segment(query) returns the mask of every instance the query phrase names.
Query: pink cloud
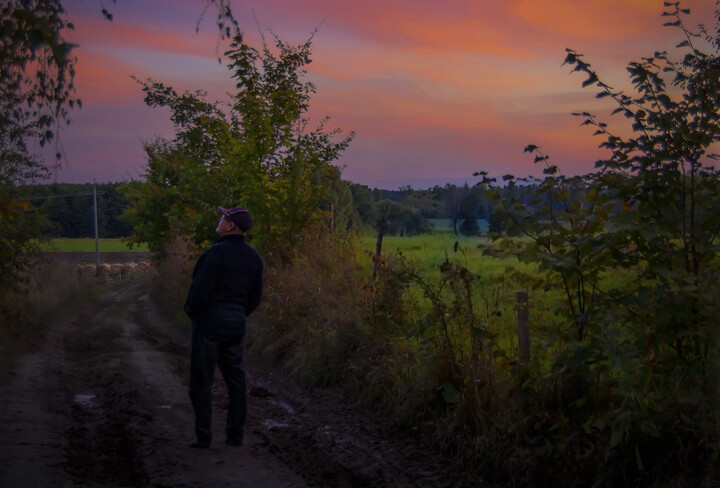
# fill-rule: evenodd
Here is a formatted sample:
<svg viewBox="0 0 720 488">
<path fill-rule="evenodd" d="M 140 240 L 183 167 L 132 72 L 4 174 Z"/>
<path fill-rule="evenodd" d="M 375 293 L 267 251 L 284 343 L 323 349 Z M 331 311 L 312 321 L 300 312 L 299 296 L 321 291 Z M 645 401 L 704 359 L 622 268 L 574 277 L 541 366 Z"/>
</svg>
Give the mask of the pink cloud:
<svg viewBox="0 0 720 488">
<path fill-rule="evenodd" d="M 130 100 L 141 100 L 142 93 L 139 85 L 130 78 L 130 74 L 136 71 L 137 67 L 123 62 L 90 52 L 85 52 L 78 56 L 78 62 L 76 66 L 76 75 L 75 82 L 78 93 L 85 104 L 90 103 L 99 103 L 109 105 L 124 105 Z"/>
<path fill-rule="evenodd" d="M 76 22 L 77 26 L 76 31 L 70 35 L 72 42 L 79 44 L 82 49 L 93 49 L 111 46 L 126 48 L 135 48 L 179 54 L 215 58 L 217 57 L 211 47 L 216 39 L 215 34 L 203 32 L 195 34 L 186 30 L 170 29 L 153 26 L 149 27 L 116 23 L 110 23 L 102 19 L 90 18 Z"/>
</svg>

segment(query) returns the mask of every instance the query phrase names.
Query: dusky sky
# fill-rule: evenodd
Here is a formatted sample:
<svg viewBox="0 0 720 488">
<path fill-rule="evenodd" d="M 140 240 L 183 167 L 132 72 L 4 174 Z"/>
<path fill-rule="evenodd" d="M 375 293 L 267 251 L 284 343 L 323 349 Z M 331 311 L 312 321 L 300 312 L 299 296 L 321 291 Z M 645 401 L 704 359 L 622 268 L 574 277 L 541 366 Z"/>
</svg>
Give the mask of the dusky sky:
<svg viewBox="0 0 720 488">
<path fill-rule="evenodd" d="M 610 117 L 611 105 L 595 98 L 596 89 L 580 87 L 584 78 L 562 65 L 567 47 L 580 52 L 606 82 L 619 89 L 627 85 L 626 64 L 663 49 L 670 51 L 682 40 L 679 29 L 663 26 L 663 0 L 232 0 L 233 13 L 250 44 L 259 49 L 261 32 L 272 41 L 270 30 L 283 41 L 302 44 L 317 27 L 307 78 L 318 88 L 311 101 L 311 121 L 330 115 L 330 126 L 357 132 L 354 140 L 338 162 L 346 180 L 391 190 L 408 184 L 416 188 L 474 181 L 473 172 L 484 170 L 496 177 L 509 172 L 518 176 L 540 175 L 542 171 L 522 149 L 529 144 L 539 145 L 564 174 L 588 173 L 603 153 L 598 147 L 602 140 L 570 113 L 588 111 L 621 129 L 624 123 L 621 116 Z M 210 99 L 224 99 L 235 88 L 226 65 L 218 62 L 228 44 L 220 42 L 214 22 L 216 11 L 210 8 L 194 32 L 203 10 L 203 0 L 121 0 L 103 3 L 113 14 L 113 23 L 103 19 L 101 0 L 65 0 L 69 19 L 76 27 L 66 36 L 77 45 L 76 88 L 84 107 L 71 113 L 72 123 L 60 133 L 66 160 L 57 172 L 57 182 L 115 182 L 142 178 L 145 162 L 143 143 L 158 137 L 173 137 L 167 110 L 146 108 L 140 85 L 130 77 L 157 79 L 182 91 L 206 90 Z M 685 0 L 680 6 L 692 9 L 686 25 L 714 27 L 714 0 Z"/>
</svg>

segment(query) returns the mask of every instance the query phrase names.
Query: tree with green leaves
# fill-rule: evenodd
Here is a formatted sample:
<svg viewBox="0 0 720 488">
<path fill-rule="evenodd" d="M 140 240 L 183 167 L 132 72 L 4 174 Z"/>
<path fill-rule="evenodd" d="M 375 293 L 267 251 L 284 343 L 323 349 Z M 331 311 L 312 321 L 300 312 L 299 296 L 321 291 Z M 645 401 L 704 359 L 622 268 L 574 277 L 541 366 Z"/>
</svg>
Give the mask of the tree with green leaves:
<svg viewBox="0 0 720 488">
<path fill-rule="evenodd" d="M 372 191 L 368 186 L 356 183 L 349 183 L 349 186 L 352 196 L 354 215 L 355 216 L 354 225 L 355 229 L 370 228 L 373 226 L 373 208 L 374 204 Z"/>
<path fill-rule="evenodd" d="M 332 164 L 351 141 L 353 134 L 335 141 L 341 130 L 326 130 L 327 117 L 311 130 L 307 114 L 314 85 L 302 79 L 311 58 L 312 37 L 299 46 L 292 46 L 276 38 L 273 47 L 264 42 L 261 52 L 248 45 L 239 33 L 227 54 L 231 75 L 237 84 L 237 91 L 227 109 L 219 102 L 208 102 L 204 92 L 178 94 L 173 88 L 154 80 L 141 81 L 148 106 L 169 108 L 176 135 L 172 141 L 159 140 L 147 145 L 148 162 L 145 185 L 128 187 L 126 195 L 134 204 L 125 216 L 136 228 L 135 240 L 149 243 L 151 250 L 161 256 L 166 245 L 179 236 L 189 236 L 198 249 L 211 239 L 216 206 L 221 205 L 240 205 L 249 209 L 254 217 L 254 236 L 257 241 L 293 247 L 301 234 L 313 221 L 324 220 L 320 209 L 330 192 L 338 171 Z"/>
<path fill-rule="evenodd" d="M 73 29 L 60 2 L 49 0 L 11 0 L 0 8 L 0 141 L 3 158 L 0 167 L 0 175 L 8 182 L 31 179 L 43 176 L 44 165 L 31 155 L 26 142 L 35 139 L 43 146 L 54 140 L 59 124 L 68 122 L 69 111 L 81 102 L 75 97 L 74 82 L 74 67 L 75 59 L 72 54 L 74 46 L 63 39 L 66 31 Z"/>
<path fill-rule="evenodd" d="M 476 185 L 469 189 L 460 204 L 458 215 L 462 222 L 458 230 L 462 234 L 468 236 L 475 236 L 480 234 L 481 230 L 478 223 L 478 219 L 487 217 L 487 207 L 486 190 L 483 185 Z"/>
<path fill-rule="evenodd" d="M 29 264 L 28 255 L 37 249 L 34 244 L 46 225 L 40 225 L 42 218 L 33 210 L 21 185 L 48 177 L 49 170 L 42 160 L 28 146 L 29 141 L 36 140 L 43 146 L 54 139 L 57 124 L 67 120 L 68 110 L 78 102 L 74 95 L 73 81 L 74 71 L 71 53 L 72 46 L 63 40 L 63 32 L 73 27 L 65 18 L 65 12 L 57 2 L 12 0 L 0 7 L 0 288 L 13 287 L 22 282 L 22 274 Z"/>
<path fill-rule="evenodd" d="M 593 436 L 598 455 L 576 458 L 577 463 L 588 462 L 586 473 L 604 476 L 605 483 L 616 484 L 661 478 L 681 471 L 697 481 L 717 480 L 718 473 L 709 467 L 720 453 L 718 433 L 718 384 L 720 370 L 717 319 L 720 288 L 720 173 L 713 162 L 719 157 L 712 152 L 720 140 L 720 24 L 713 35 L 701 27 L 699 34 L 689 31 L 681 21 L 688 10 L 667 1 L 665 15 L 673 19 L 665 25 L 679 28 L 683 38 L 677 47 L 686 51 L 681 61 L 674 61 L 664 50 L 627 66 L 633 94 L 608 86 L 580 53 L 569 49 L 564 63 L 586 76 L 583 85 L 597 87 L 597 97 L 613 101 L 616 113 L 629 121 L 631 136 L 586 112 L 577 113 L 603 140 L 610 157 L 596 162 L 597 172 L 573 178 L 564 177 L 539 146 L 530 145 L 525 150 L 535 155 L 535 162 L 545 165 L 545 179 L 536 183 L 533 201 L 505 197 L 503 206 L 526 237 L 519 258 L 538 263 L 547 274 L 546 291 L 558 290 L 563 298 L 553 315 L 553 340 L 563 344 L 550 372 L 553 391 L 561 391 L 564 428 L 569 436 Z"/>
</svg>

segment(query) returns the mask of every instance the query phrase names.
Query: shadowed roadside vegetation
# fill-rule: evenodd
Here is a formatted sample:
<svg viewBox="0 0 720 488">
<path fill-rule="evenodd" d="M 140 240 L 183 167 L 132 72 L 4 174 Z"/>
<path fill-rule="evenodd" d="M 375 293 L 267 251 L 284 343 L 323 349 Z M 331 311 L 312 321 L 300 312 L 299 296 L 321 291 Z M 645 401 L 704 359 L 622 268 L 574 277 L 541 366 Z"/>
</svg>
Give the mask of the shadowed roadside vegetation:
<svg viewBox="0 0 720 488">
<path fill-rule="evenodd" d="M 6 371 L 7 361 L 18 355 L 31 349 L 44 338 L 46 328 L 52 325 L 52 317 L 71 312 L 81 305 L 96 298 L 98 294 L 96 287 L 82 279 L 73 263 L 60 261 L 51 261 L 39 255 L 30 270 L 25 272 L 21 286 L 6 289 L 0 296 L 0 380 Z"/>
</svg>

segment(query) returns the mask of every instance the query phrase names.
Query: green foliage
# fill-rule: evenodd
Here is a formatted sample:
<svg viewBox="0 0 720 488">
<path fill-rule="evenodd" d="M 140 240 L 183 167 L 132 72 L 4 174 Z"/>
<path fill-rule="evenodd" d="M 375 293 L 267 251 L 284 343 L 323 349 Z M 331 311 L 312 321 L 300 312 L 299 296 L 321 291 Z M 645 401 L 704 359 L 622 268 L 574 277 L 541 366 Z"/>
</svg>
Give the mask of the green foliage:
<svg viewBox="0 0 720 488">
<path fill-rule="evenodd" d="M 476 219 L 472 217 L 464 218 L 459 228 L 459 232 L 464 235 L 469 236 L 476 236 L 480 234 L 480 228 Z"/>
<path fill-rule="evenodd" d="M 208 103 L 203 92 L 178 94 L 172 88 L 151 80 L 141 82 L 149 106 L 169 108 L 176 133 L 174 141 L 159 140 L 146 146 L 148 161 L 145 185 L 127 185 L 125 194 L 135 206 L 126 213 L 127 220 L 135 225 L 135 241 L 147 243 L 157 255 L 177 236 L 188 235 L 198 247 L 211 238 L 217 206 L 239 205 L 248 208 L 253 215 L 255 236 L 260 242 L 285 243 L 293 248 L 301 230 L 320 217 L 319 209 L 330 193 L 338 172 L 332 163 L 351 141 L 352 135 L 337 142 L 333 141 L 341 130 L 325 131 L 326 118 L 316 128 L 308 131 L 309 122 L 305 117 L 314 88 L 313 83 L 302 81 L 306 65 L 310 63 L 311 39 L 296 48 L 276 39 L 276 53 L 267 45 L 259 52 L 245 43 L 239 34 L 227 54 L 231 76 L 236 80 L 238 90 L 227 113 L 219 102 Z"/>
<path fill-rule="evenodd" d="M 343 388 L 357 400 L 381 409 L 393 418 L 410 425 L 422 417 L 427 421 L 442 418 L 450 411 L 457 412 L 469 422 L 491 427 L 493 421 L 488 412 L 497 412 L 503 397 L 499 392 L 495 356 L 506 355 L 497 343 L 500 321 L 505 320 L 497 307 L 502 302 L 491 297 L 486 288 L 489 275 L 503 272 L 501 267 L 485 267 L 477 274 L 469 270 L 460 250 L 436 262 L 433 254 L 444 254 L 443 247 L 453 248 L 453 242 L 436 240 L 433 253 L 426 262 L 415 263 L 394 251 L 382 259 L 375 280 L 369 282 L 370 266 L 359 267 L 356 256 L 364 254 L 337 234 L 310 232 L 293 251 L 293 266 L 268 266 L 266 300 L 255 318 L 262 323 L 249 338 L 249 347 L 256 360 L 279 362 L 306 385 Z M 450 435 L 442 442 L 449 451 L 465 440 Z M 390 238 L 391 242 L 426 243 L 426 238 Z M 468 240 L 469 252 L 477 252 Z"/>
<path fill-rule="evenodd" d="M 328 197 L 321 205 L 321 210 L 327 214 L 330 220 L 329 226 L 332 231 L 337 231 L 343 233 L 349 231 L 353 226 L 354 222 L 357 218 L 353 207 L 353 198 L 349 183 L 340 178 L 340 172 L 338 171 L 333 179 Z"/>
<path fill-rule="evenodd" d="M 382 200 L 375 203 L 372 210 L 373 222 L 373 226 L 378 234 L 387 235 L 400 235 L 404 236 L 421 234 L 429 231 L 429 226 L 419 213 L 414 211 L 406 206 L 390 200 Z"/>
<path fill-rule="evenodd" d="M 576 51 L 569 50 L 565 62 L 588 78 L 582 84 L 599 88 L 598 97 L 614 101 L 616 113 L 630 121 L 631 137 L 585 112 L 577 114 L 605 140 L 601 146 L 609 150 L 610 158 L 596 162 L 597 173 L 573 178 L 564 177 L 537 145 L 529 145 L 525 151 L 535 155 L 535 163 L 545 164 L 545 179 L 534 183 L 532 201 L 503 192 L 502 206 L 517 229 L 530 238 L 517 254 L 526 261 L 539 263 L 547 274 L 546 291 L 561 290 L 565 304 L 556 309 L 553 322 L 554 340 L 563 344 L 550 371 L 551 386 L 541 376 L 525 384 L 541 392 L 545 402 L 564 413 L 554 422 L 556 431 L 592 442 L 601 449 L 596 455 L 575 457 L 579 470 L 574 476 L 616 485 L 657 480 L 682 472 L 684 477 L 708 482 L 718 476 L 711 464 L 718 455 L 718 346 L 717 335 L 720 210 L 720 173 L 711 162 L 713 145 L 720 143 L 720 67 L 716 39 L 691 33 L 682 25 L 682 11 L 677 3 L 667 4 L 671 26 L 680 27 L 684 40 L 677 46 L 688 51 L 681 62 L 673 62 L 664 51 L 627 66 L 635 95 L 611 89 Z M 717 50 L 706 54 L 698 47 L 705 40 Z M 607 276 L 625 274 L 629 279 L 615 282 Z"/>
<path fill-rule="evenodd" d="M 350 188 L 353 200 L 353 207 L 356 217 L 355 227 L 359 229 L 363 227 L 371 227 L 373 224 L 373 197 L 372 190 L 367 186 L 355 183 L 350 183 Z"/>
<path fill-rule="evenodd" d="M 53 140 L 56 132 L 55 125 L 67 121 L 68 111 L 81 102 L 73 96 L 74 88 L 73 82 L 75 58 L 70 53 L 75 46 L 64 40 L 65 31 L 74 27 L 65 18 L 65 11 L 58 0 L 10 0 L 0 7 L 0 114 L 0 149 L 3 153 L 3 167 L 9 154 L 15 159 L 24 159 L 28 157 L 26 139 L 35 138 L 43 145 Z"/>
<path fill-rule="evenodd" d="M 56 125 L 65 120 L 69 109 L 79 102 L 73 95 L 74 60 L 70 55 L 72 46 L 63 40 L 64 31 L 73 27 L 65 20 L 63 7 L 57 1 L 34 1 L 11 0 L 0 7 L 0 290 L 4 293 L 14 287 L 22 288 L 26 284 L 25 273 L 32 261 L 32 254 L 37 250 L 34 243 L 46 227 L 45 222 L 33 209 L 24 190 L 19 186 L 48 176 L 49 170 L 40 159 L 29 151 L 27 144 L 33 139 L 44 145 L 54 139 Z"/>
<path fill-rule="evenodd" d="M 460 212 L 462 203 L 469 193 L 469 188 L 466 183 L 462 188 L 448 183 L 445 187 L 445 195 L 444 203 L 447 217 L 449 217 L 452 221 L 453 232 L 458 235 L 457 224 L 461 217 Z"/>
<path fill-rule="evenodd" d="M 38 241 L 47 227 L 47 222 L 41 215 L 34 211 L 22 190 L 9 185 L 0 188 L 0 242 L 0 292 L 4 293 L 13 288 L 23 289 L 26 279 L 26 273 L 33 263 L 39 251 Z"/>
<path fill-rule="evenodd" d="M 489 220 L 493 213 L 493 207 L 487 189 L 480 184 L 471 188 L 467 185 L 460 187 L 450 184 L 443 187 L 437 186 L 427 189 L 414 189 L 410 186 L 401 187 L 396 190 L 372 189 L 364 185 L 350 183 L 355 213 L 351 227 L 362 232 L 374 227 L 377 231 L 377 217 L 378 205 L 383 201 L 391 201 L 403 207 L 401 219 L 395 219 L 396 224 L 389 227 L 388 234 L 415 235 L 419 233 L 430 233 L 429 219 L 442 219 L 448 216 L 452 227 L 457 230 L 459 221 L 466 221 L 468 235 L 478 235 L 482 229 L 472 224 L 468 219 L 482 219 Z"/>
</svg>

